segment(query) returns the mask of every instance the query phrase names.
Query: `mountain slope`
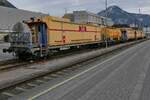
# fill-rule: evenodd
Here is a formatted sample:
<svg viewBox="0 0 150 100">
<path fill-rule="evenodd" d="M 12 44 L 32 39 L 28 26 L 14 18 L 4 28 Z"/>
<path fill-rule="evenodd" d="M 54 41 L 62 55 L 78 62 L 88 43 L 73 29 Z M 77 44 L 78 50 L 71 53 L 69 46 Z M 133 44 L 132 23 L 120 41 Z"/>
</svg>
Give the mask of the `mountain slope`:
<svg viewBox="0 0 150 100">
<path fill-rule="evenodd" d="M 12 8 L 16 8 L 16 7 L 6 0 L 0 0 L 0 6 Z"/>
<path fill-rule="evenodd" d="M 106 10 L 108 11 L 104 10 L 98 13 L 98 15 L 102 16 L 106 16 L 106 13 L 108 17 L 112 19 L 115 23 L 116 24 L 124 24 L 133 25 L 133 24 L 145 26 L 150 26 L 150 15 L 142 14 L 129 13 L 123 10 L 117 6 L 111 6 Z"/>
</svg>

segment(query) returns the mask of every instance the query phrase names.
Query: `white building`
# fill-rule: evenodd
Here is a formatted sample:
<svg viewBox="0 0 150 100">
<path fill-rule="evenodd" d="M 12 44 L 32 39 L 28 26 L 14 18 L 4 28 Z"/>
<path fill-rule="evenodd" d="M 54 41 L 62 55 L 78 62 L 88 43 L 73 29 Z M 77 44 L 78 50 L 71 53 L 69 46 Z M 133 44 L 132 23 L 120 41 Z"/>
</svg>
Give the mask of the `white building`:
<svg viewBox="0 0 150 100">
<path fill-rule="evenodd" d="M 109 25 L 109 26 L 113 25 L 113 21 L 111 19 L 104 17 L 98 15 L 87 11 L 73 11 L 73 13 L 65 14 L 64 17 L 67 18 L 68 18 L 72 21 L 76 23 L 88 23 L 102 25 Z"/>
<path fill-rule="evenodd" d="M 143 30 L 146 35 L 146 36 L 150 38 L 150 27 L 144 27 Z"/>
</svg>

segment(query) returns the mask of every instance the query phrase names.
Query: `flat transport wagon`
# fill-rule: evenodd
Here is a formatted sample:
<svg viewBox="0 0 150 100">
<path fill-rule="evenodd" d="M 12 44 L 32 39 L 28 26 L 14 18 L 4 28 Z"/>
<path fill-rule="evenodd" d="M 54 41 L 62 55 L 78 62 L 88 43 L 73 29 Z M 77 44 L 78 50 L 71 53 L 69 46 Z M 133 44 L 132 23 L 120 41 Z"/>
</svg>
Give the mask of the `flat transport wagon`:
<svg viewBox="0 0 150 100">
<path fill-rule="evenodd" d="M 31 18 L 30 20 L 24 21 L 23 21 L 29 28 L 31 32 L 13 32 L 10 36 L 11 40 L 11 44 L 10 48 L 4 50 L 4 52 L 12 52 L 16 54 L 19 58 L 23 57 L 27 57 L 28 58 L 29 56 L 34 57 L 43 57 L 47 56 L 54 50 L 60 50 L 65 48 L 69 48 L 80 47 L 90 45 L 88 46 L 95 45 L 101 45 L 101 43 L 109 42 L 113 42 L 113 43 L 117 42 L 140 39 L 140 38 L 144 38 L 144 34 L 141 30 L 137 29 L 129 28 L 121 27 L 123 28 L 112 27 L 108 27 L 100 25 L 92 24 L 85 24 L 74 23 L 67 19 L 49 16 L 42 16 L 44 17 Z"/>
</svg>

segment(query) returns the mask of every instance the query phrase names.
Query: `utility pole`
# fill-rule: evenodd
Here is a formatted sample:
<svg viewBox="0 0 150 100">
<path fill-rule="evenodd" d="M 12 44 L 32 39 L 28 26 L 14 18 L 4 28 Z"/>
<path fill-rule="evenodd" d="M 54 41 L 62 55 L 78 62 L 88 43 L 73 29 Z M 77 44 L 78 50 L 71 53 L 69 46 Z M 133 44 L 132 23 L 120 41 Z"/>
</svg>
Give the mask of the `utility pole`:
<svg viewBox="0 0 150 100">
<path fill-rule="evenodd" d="M 108 0 L 105 0 L 105 4 L 106 10 L 106 16 L 105 17 L 109 16 L 107 14 L 108 3 Z"/>
<path fill-rule="evenodd" d="M 105 18 L 106 26 L 107 28 L 107 23 L 108 11 L 107 13 L 108 7 L 108 0 L 105 0 L 106 13 Z M 106 37 L 105 35 L 106 48 L 108 47 L 108 38 L 107 34 L 108 36 L 107 31 L 105 28 L 105 33 Z"/>
<path fill-rule="evenodd" d="M 139 14 L 141 14 L 141 8 L 139 8 Z"/>
<path fill-rule="evenodd" d="M 106 20 L 105 18 L 106 25 L 107 27 L 107 21 L 108 13 L 107 9 L 108 11 L 108 0 L 105 0 L 105 4 L 106 14 L 105 13 Z"/>
<path fill-rule="evenodd" d="M 138 28 L 141 28 L 142 26 L 142 22 L 140 23 L 138 23 Z M 139 7 L 139 14 L 141 14 L 141 9 Z"/>
<path fill-rule="evenodd" d="M 65 14 L 67 14 L 68 10 L 69 9 L 65 8 Z"/>
</svg>

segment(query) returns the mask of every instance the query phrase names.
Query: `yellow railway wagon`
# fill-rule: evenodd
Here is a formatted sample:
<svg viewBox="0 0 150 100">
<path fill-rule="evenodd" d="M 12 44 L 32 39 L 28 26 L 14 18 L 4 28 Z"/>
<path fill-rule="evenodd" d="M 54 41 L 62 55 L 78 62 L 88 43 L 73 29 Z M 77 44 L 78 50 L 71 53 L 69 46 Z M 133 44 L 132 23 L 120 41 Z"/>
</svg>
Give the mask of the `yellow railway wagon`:
<svg viewBox="0 0 150 100">
<path fill-rule="evenodd" d="M 133 40 L 137 38 L 144 37 L 144 33 L 139 30 L 138 30 L 131 28 L 109 27 L 90 24 L 81 23 L 81 24 L 70 22 L 70 20 L 56 17 L 48 16 L 41 16 L 43 17 L 32 18 L 28 21 L 24 21 L 29 27 L 31 31 L 31 32 L 26 33 L 22 32 L 18 34 L 17 32 L 13 33 L 12 35 L 12 39 L 14 39 L 14 40 L 9 49 L 3 50 L 6 52 L 12 52 L 16 54 L 19 58 L 24 57 L 31 57 L 31 56 L 36 58 L 41 57 L 45 57 L 52 53 L 57 51 L 71 48 L 78 47 L 85 45 L 90 46 L 92 47 L 96 45 L 98 46 L 99 45 L 103 46 L 105 42 L 106 39 L 110 44 L 114 42 L 114 43 L 119 41 L 120 42 L 125 42 L 128 40 Z"/>
<path fill-rule="evenodd" d="M 116 41 L 120 40 L 121 34 L 121 32 L 119 28 L 111 27 L 106 27 L 106 28 L 102 30 L 105 32 L 102 32 L 107 34 L 107 38 L 111 39 L 112 40 L 116 40 Z"/>
<path fill-rule="evenodd" d="M 141 38 L 145 38 L 145 34 L 141 29 Z"/>
<path fill-rule="evenodd" d="M 144 38 L 146 37 L 144 32 L 142 30 L 141 35 L 141 37 Z"/>
<path fill-rule="evenodd" d="M 120 29 L 126 31 L 127 39 L 128 40 L 132 40 L 136 39 L 135 30 L 134 30 L 131 28 L 122 28 Z"/>
<path fill-rule="evenodd" d="M 62 19 L 62 18 L 53 17 L 49 16 L 45 16 L 47 17 L 42 17 L 40 20 L 45 23 L 46 23 L 47 27 L 48 44 L 50 46 L 66 45 L 73 44 L 92 43 L 91 44 L 93 43 L 91 42 L 100 42 L 101 40 L 101 33 L 102 27 L 94 25 L 79 24 L 70 22 L 70 21 Z"/>
<path fill-rule="evenodd" d="M 135 28 L 120 28 L 121 32 L 125 32 L 127 36 L 127 40 L 132 40 L 144 38 L 145 36 L 143 31 L 139 29 Z"/>
<path fill-rule="evenodd" d="M 137 36 L 136 34 L 137 38 L 138 39 L 144 38 L 144 32 L 140 30 L 136 30 L 136 31 Z"/>
<path fill-rule="evenodd" d="M 135 30 L 136 35 L 136 39 L 138 39 L 142 37 L 141 31 L 139 30 Z"/>
</svg>

